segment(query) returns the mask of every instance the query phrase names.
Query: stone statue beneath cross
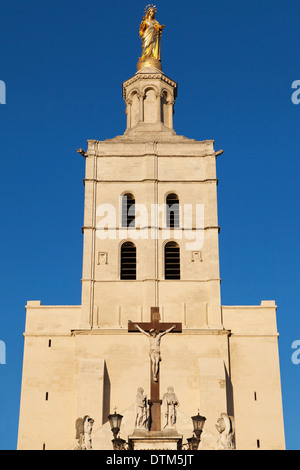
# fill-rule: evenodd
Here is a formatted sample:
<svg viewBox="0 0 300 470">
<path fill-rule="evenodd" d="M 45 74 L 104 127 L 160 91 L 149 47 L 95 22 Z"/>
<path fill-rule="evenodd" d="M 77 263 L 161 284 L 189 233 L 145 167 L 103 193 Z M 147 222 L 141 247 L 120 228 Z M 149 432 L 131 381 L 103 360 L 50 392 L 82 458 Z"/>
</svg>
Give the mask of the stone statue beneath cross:
<svg viewBox="0 0 300 470">
<path fill-rule="evenodd" d="M 137 389 L 136 402 L 136 408 L 135 406 L 136 415 L 135 428 L 138 429 L 147 429 L 148 423 L 148 415 L 147 398 L 142 387 L 141 387 Z"/>
<path fill-rule="evenodd" d="M 175 428 L 177 419 L 177 409 L 179 406 L 179 401 L 175 393 L 174 388 L 170 386 L 167 390 L 167 393 L 164 394 L 163 399 L 163 409 L 164 417 L 165 421 L 164 428 Z"/>
</svg>

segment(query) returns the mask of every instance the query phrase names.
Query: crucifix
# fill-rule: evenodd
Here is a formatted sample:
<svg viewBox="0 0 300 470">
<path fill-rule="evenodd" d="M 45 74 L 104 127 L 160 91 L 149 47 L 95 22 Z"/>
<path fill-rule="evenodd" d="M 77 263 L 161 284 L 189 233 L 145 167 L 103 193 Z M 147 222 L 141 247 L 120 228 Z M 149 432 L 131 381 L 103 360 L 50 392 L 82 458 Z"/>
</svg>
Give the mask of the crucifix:
<svg viewBox="0 0 300 470">
<path fill-rule="evenodd" d="M 150 431 L 161 431 L 161 409 L 162 401 L 160 398 L 160 388 L 159 377 L 160 369 L 159 364 L 161 361 L 160 346 L 162 337 L 167 334 L 175 332 L 180 333 L 182 332 L 182 324 L 180 323 L 173 324 L 169 323 L 160 323 L 160 315 L 158 307 L 151 307 L 151 323 L 137 323 L 135 324 L 129 321 L 128 326 L 128 332 L 132 333 L 141 332 L 149 338 L 150 346 L 150 379 L 151 387 L 149 404 L 151 411 L 151 420 Z"/>
</svg>

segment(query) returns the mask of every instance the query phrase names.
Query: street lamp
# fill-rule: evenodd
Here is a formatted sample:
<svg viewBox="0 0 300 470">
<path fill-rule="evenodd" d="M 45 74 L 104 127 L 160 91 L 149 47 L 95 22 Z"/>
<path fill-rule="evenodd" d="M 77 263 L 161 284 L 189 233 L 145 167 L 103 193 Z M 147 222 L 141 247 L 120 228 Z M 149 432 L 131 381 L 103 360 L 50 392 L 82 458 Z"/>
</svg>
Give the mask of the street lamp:
<svg viewBox="0 0 300 470">
<path fill-rule="evenodd" d="M 194 451 L 197 451 L 199 446 L 200 441 L 201 440 L 194 436 L 188 439 L 187 438 L 188 446 L 187 444 L 188 450 Z"/>
<path fill-rule="evenodd" d="M 194 428 L 193 430 L 196 437 L 200 441 L 201 434 L 202 434 L 206 418 L 200 415 L 199 410 L 198 411 L 198 415 L 192 417 L 193 424 Z"/>
<path fill-rule="evenodd" d="M 191 418 L 193 423 L 193 430 L 194 434 L 191 438 L 187 439 L 187 444 L 184 444 L 184 447 L 188 448 L 188 450 L 194 451 L 198 450 L 201 438 L 201 436 L 206 419 L 206 418 L 200 415 L 199 411 L 198 410 L 198 415 L 194 416 Z"/>
<path fill-rule="evenodd" d="M 120 430 L 123 417 L 123 416 L 117 413 L 115 408 L 115 413 L 108 416 L 108 419 L 110 423 L 112 433 L 113 433 L 114 438 L 112 441 L 114 450 L 126 450 L 126 441 L 120 438 L 119 435 Z"/>
</svg>

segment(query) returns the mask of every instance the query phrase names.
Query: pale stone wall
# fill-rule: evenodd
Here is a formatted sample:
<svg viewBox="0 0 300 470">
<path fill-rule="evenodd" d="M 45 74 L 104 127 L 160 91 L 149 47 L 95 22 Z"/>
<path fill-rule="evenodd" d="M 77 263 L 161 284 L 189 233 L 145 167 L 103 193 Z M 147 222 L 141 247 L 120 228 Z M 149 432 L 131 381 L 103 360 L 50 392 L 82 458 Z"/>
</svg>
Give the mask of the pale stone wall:
<svg viewBox="0 0 300 470">
<path fill-rule="evenodd" d="M 24 348 L 23 371 L 18 443 L 18 449 L 29 449 L 42 450 L 45 442 L 46 448 L 53 449 L 57 447 L 68 449 L 73 443 L 73 430 L 76 417 L 76 390 L 74 380 L 74 338 L 71 337 L 70 330 L 79 325 L 80 317 L 80 307 L 41 306 L 40 302 L 27 302 L 26 328 L 24 338 Z M 70 429 L 68 433 L 63 432 L 65 428 Z M 51 340 L 51 347 L 48 346 Z"/>
<path fill-rule="evenodd" d="M 127 334 L 126 324 L 129 318 L 135 321 L 140 319 L 133 315 L 134 311 L 127 312 L 123 328 L 108 329 L 78 330 L 80 307 L 45 307 L 29 303 L 27 314 L 19 440 L 18 449 L 42 449 L 44 442 L 47 449 L 72 449 L 75 444 L 75 420 L 88 414 L 95 419 L 94 445 L 99 449 L 110 448 L 111 432 L 107 420 L 108 414 L 117 406 L 120 413 L 124 415 L 122 430 L 123 439 L 132 433 L 134 426 L 134 406 L 136 390 L 142 385 L 149 397 L 148 341 L 141 334 Z M 201 444 L 201 449 L 214 449 L 217 441 L 216 423 L 220 413 L 225 412 L 234 416 L 236 428 L 236 444 L 238 449 L 256 449 L 258 439 L 261 449 L 285 449 L 276 324 L 276 308 L 273 303 L 262 302 L 261 306 L 222 307 L 224 330 L 183 328 L 183 333 L 167 336 L 162 344 L 161 387 L 162 395 L 172 384 L 180 401 L 177 429 L 185 438 L 191 437 L 192 430 L 190 417 L 200 411 L 207 418 Z M 44 397 L 48 391 L 48 402 Z M 49 338 L 52 343 L 49 349 Z"/>
<path fill-rule="evenodd" d="M 75 329 L 67 334 L 63 329 L 55 335 L 51 321 L 54 317 L 54 311 L 61 320 L 63 315 L 76 317 L 79 325 L 78 308 L 69 308 L 37 306 L 33 309 L 27 308 L 27 323 L 25 335 L 25 345 L 19 439 L 18 446 L 19 450 L 42 449 L 44 443 L 47 450 L 56 449 L 72 449 L 75 445 L 75 420 L 86 415 L 92 416 L 95 421 L 95 448 L 103 449 L 110 448 L 112 435 L 106 418 L 116 405 L 119 412 L 125 415 L 121 433 L 125 438 L 134 431 L 134 406 L 137 387 L 143 386 L 148 397 L 150 372 L 148 339 L 138 333 L 129 334 L 125 328 L 83 331 Z M 214 448 L 218 436 L 214 426 L 218 416 L 218 405 L 223 412 L 226 400 L 225 368 L 229 368 L 227 353 L 228 343 L 226 332 L 184 329 L 182 334 L 176 334 L 165 337 L 162 345 L 161 382 L 161 394 L 165 393 L 170 385 L 174 386 L 177 395 L 180 401 L 180 413 L 178 419 L 178 430 L 185 439 L 192 436 L 192 427 L 191 416 L 197 413 L 198 408 L 204 411 L 209 419 L 203 437 L 203 442 L 209 448 Z M 219 361 L 223 366 L 223 374 L 221 378 L 206 385 L 204 391 L 203 366 L 207 360 L 207 353 L 212 360 Z M 43 323 L 43 332 L 38 331 Z"/>
<path fill-rule="evenodd" d="M 278 450 L 285 449 L 285 442 L 278 349 L 278 336 L 276 322 L 276 307 L 273 301 L 262 301 L 260 306 L 242 306 L 230 307 L 222 307 L 224 326 L 232 331 L 229 342 L 230 350 L 231 377 L 234 394 L 234 408 L 236 427 L 236 442 L 239 449 L 246 449 L 253 450 L 258 448 L 258 441 L 261 449 Z"/>
</svg>

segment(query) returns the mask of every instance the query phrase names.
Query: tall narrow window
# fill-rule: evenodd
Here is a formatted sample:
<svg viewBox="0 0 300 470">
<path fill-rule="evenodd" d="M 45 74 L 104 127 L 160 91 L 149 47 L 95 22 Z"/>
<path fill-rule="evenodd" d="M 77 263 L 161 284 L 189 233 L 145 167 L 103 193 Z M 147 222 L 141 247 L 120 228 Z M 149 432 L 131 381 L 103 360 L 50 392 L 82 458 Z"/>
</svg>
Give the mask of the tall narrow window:
<svg viewBox="0 0 300 470">
<path fill-rule="evenodd" d="M 170 228 L 179 228 L 180 224 L 179 207 L 179 199 L 177 195 L 173 193 L 167 196 L 166 203 L 166 219 L 167 227 Z"/>
<path fill-rule="evenodd" d="M 128 193 L 128 194 L 123 195 L 122 200 L 122 227 L 135 227 L 135 200 L 133 195 Z"/>
<path fill-rule="evenodd" d="M 121 274 L 120 276 L 121 280 L 136 280 L 136 249 L 135 245 L 131 242 L 124 242 L 121 248 Z"/>
<path fill-rule="evenodd" d="M 165 245 L 165 279 L 167 280 L 171 280 L 180 279 L 180 249 L 179 245 L 175 242 L 170 242 Z"/>
</svg>

